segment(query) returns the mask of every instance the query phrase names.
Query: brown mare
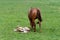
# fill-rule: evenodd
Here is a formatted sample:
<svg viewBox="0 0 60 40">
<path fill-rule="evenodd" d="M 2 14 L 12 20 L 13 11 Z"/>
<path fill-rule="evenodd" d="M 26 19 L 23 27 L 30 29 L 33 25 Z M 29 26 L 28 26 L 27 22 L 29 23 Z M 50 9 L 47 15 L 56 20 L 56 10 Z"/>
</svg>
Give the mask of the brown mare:
<svg viewBox="0 0 60 40">
<path fill-rule="evenodd" d="M 42 20 L 40 10 L 37 8 L 31 8 L 29 11 L 28 16 L 30 23 L 30 24 L 32 28 L 33 30 L 34 28 L 34 32 L 36 32 L 36 28 L 35 19 L 38 19 L 39 22 L 38 22 L 40 29 L 40 33 L 41 31 L 41 24 Z"/>
</svg>

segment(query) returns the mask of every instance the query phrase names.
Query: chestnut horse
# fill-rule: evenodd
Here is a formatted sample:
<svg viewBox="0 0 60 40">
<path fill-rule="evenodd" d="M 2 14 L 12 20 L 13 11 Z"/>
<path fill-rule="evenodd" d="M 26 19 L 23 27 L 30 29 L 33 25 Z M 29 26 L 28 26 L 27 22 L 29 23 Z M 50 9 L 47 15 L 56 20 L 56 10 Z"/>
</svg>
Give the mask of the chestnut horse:
<svg viewBox="0 0 60 40">
<path fill-rule="evenodd" d="M 38 19 L 39 22 L 38 22 L 40 29 L 40 33 L 41 31 L 41 24 L 42 20 L 40 10 L 37 8 L 31 8 L 29 11 L 28 16 L 30 23 L 30 24 L 32 28 L 33 30 L 34 28 L 34 32 L 36 32 L 36 28 L 35 19 Z"/>
</svg>

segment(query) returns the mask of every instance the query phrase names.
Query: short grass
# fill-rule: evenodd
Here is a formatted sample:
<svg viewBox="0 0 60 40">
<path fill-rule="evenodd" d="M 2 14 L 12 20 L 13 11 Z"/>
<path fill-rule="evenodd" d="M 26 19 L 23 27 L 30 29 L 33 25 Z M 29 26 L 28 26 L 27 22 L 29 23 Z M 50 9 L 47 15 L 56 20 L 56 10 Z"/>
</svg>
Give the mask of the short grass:
<svg viewBox="0 0 60 40">
<path fill-rule="evenodd" d="M 60 40 L 60 0 L 0 0 L 0 40 Z M 39 32 L 39 28 L 37 24 L 36 26 L 37 26 L 36 30 L 37 28 L 37 32 L 33 32 L 32 29 L 29 33 L 25 34 L 24 33 L 22 34 L 23 33 L 14 32 L 13 29 L 18 25 L 22 26 L 26 26 L 30 27 L 29 21 L 27 15 L 28 15 L 28 11 L 31 7 L 35 7 L 40 8 L 43 21 L 42 22 L 42 33 Z"/>
</svg>

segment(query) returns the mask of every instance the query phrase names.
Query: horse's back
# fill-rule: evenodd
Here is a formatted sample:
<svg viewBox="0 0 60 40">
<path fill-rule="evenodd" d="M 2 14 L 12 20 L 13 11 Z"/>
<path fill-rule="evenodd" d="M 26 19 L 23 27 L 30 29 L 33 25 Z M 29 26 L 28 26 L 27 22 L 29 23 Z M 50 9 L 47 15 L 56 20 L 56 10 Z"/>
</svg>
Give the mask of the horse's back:
<svg viewBox="0 0 60 40">
<path fill-rule="evenodd" d="M 30 8 L 29 14 L 29 18 L 31 18 L 35 19 L 37 16 L 37 9 L 36 8 L 32 8 L 31 10 Z"/>
</svg>

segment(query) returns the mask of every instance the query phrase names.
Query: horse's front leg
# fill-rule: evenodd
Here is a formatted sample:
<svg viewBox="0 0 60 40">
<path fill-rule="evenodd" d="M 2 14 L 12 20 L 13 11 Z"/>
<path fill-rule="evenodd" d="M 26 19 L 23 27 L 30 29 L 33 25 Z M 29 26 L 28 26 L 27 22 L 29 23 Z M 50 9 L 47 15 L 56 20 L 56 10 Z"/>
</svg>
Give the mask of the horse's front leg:
<svg viewBox="0 0 60 40">
<path fill-rule="evenodd" d="M 30 21 L 31 29 L 33 29 L 33 25 L 32 21 Z"/>
<path fill-rule="evenodd" d="M 32 20 L 32 21 L 34 32 L 36 32 L 36 27 L 35 20 Z"/>
</svg>

